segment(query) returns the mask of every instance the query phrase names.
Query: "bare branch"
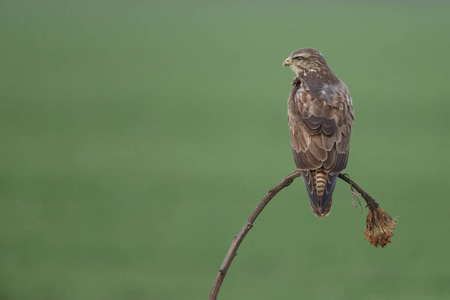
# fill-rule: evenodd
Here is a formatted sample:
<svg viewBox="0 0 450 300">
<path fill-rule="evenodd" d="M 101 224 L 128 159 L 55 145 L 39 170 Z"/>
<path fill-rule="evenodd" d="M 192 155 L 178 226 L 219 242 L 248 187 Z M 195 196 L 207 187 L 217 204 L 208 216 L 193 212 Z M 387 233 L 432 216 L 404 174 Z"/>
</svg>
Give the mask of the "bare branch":
<svg viewBox="0 0 450 300">
<path fill-rule="evenodd" d="M 235 236 L 226 256 L 221 266 L 217 275 L 209 296 L 208 300 L 214 300 L 216 299 L 223 281 L 230 266 L 234 258 L 237 254 L 237 250 L 239 247 L 242 241 L 250 229 L 253 227 L 253 223 L 259 215 L 264 208 L 275 195 L 281 190 L 285 187 L 289 186 L 293 181 L 293 180 L 301 175 L 298 169 L 287 176 L 271 190 L 267 194 L 260 203 L 248 219 L 242 228 L 237 236 Z"/>
<path fill-rule="evenodd" d="M 366 240 L 376 247 L 381 246 L 383 249 L 388 243 L 392 243 L 391 238 L 394 234 L 394 230 L 396 225 L 397 220 L 389 216 L 386 212 L 381 209 L 376 201 L 353 181 L 349 178 L 348 174 L 344 174 L 340 173 L 338 178 L 340 178 L 348 183 L 359 192 L 366 202 L 369 209 L 366 222 L 366 230 L 364 234 Z"/>
<path fill-rule="evenodd" d="M 366 202 L 369 209 L 369 213 L 367 217 L 367 222 L 365 235 L 365 239 L 370 241 L 371 245 L 385 247 L 391 240 L 396 223 L 396 220 L 392 218 L 385 212 L 381 209 L 376 201 L 345 174 L 340 173 L 339 177 L 350 185 L 352 189 L 356 189 Z M 207 300 L 216 300 L 224 279 L 241 243 L 250 229 L 253 227 L 253 223 L 265 207 L 276 194 L 284 188 L 290 185 L 296 177 L 301 176 L 300 170 L 296 170 L 287 176 L 271 190 L 267 194 L 258 205 L 246 222 L 238 234 L 234 238 L 217 275 L 209 296 Z"/>
</svg>

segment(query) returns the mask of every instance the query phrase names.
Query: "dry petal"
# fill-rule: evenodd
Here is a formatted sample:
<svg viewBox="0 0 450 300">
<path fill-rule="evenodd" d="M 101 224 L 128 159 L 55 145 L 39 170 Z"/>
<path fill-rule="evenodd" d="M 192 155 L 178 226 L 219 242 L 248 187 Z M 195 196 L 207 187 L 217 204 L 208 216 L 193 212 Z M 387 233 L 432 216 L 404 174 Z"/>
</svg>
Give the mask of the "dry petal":
<svg viewBox="0 0 450 300">
<path fill-rule="evenodd" d="M 391 217 L 378 206 L 375 208 L 370 208 L 367 217 L 366 226 L 366 230 L 364 234 L 366 240 L 367 240 L 373 245 L 377 247 L 380 246 L 383 248 L 389 243 L 392 243 L 391 238 L 394 234 L 394 231 L 396 223 L 396 219 Z"/>
</svg>

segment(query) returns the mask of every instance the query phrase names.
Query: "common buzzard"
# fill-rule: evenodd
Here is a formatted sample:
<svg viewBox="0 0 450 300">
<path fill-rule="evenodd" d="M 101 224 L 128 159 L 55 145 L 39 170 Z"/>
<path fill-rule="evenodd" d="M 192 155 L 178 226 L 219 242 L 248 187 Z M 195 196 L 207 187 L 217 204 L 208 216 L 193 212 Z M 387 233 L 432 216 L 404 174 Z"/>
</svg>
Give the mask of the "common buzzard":
<svg viewBox="0 0 450 300">
<path fill-rule="evenodd" d="M 291 53 L 287 59 L 283 62 L 283 66 L 289 66 L 296 73 L 288 101 L 288 117 L 293 154 L 295 163 L 301 174 L 309 195 L 312 209 L 317 216 L 322 218 L 330 213 L 332 202 L 332 196 L 339 172 L 345 169 L 348 160 L 350 136 L 354 118 L 351 96 L 346 86 L 332 71 L 328 66 L 324 57 L 320 52 L 312 48 L 302 48 Z"/>
</svg>

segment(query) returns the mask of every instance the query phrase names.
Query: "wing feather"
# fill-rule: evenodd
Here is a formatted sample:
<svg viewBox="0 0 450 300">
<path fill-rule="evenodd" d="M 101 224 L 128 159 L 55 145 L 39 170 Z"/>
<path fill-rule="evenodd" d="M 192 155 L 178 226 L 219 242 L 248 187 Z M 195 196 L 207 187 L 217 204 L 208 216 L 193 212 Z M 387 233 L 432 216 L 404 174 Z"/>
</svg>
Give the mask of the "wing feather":
<svg viewBox="0 0 450 300">
<path fill-rule="evenodd" d="M 335 142 L 329 136 L 325 134 L 321 134 L 322 143 L 324 147 L 324 149 L 328 152 L 330 152 L 333 148 L 335 146 Z"/>
<path fill-rule="evenodd" d="M 322 162 L 327 158 L 327 151 L 326 151 L 321 138 L 321 135 L 315 135 L 311 137 L 311 142 L 309 150 L 316 159 Z"/>
<path fill-rule="evenodd" d="M 332 84 L 321 85 L 316 82 L 312 84 L 309 80 L 301 79 L 293 88 L 290 95 L 288 103 L 288 112 L 292 145 L 295 161 L 298 168 L 303 170 L 316 169 L 322 167 L 329 173 L 336 174 L 343 170 L 347 165 L 351 128 L 354 120 L 351 99 L 347 88 L 342 81 L 338 81 Z M 320 90 L 311 90 L 311 86 Z"/>
<path fill-rule="evenodd" d="M 300 169 L 305 170 L 309 169 L 313 169 L 315 168 L 308 160 L 306 156 L 306 153 L 301 151 L 299 152 L 298 152 L 293 148 L 292 147 L 294 159 L 296 166 Z M 302 166 L 301 168 L 298 166 Z"/>
</svg>

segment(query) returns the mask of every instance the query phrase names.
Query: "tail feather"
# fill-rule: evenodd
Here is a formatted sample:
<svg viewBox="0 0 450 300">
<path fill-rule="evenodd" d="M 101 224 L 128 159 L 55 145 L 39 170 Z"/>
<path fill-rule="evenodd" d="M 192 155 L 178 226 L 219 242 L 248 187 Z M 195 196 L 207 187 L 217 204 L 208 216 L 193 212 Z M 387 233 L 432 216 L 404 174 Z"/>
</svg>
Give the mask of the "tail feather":
<svg viewBox="0 0 450 300">
<path fill-rule="evenodd" d="M 310 203 L 313 211 L 317 216 L 322 218 L 330 213 L 330 211 L 332 204 L 332 194 L 334 190 L 338 175 L 339 174 L 329 174 L 324 172 L 323 167 L 315 170 L 311 170 L 301 171 L 302 178 L 307 188 L 308 193 L 310 198 Z"/>
</svg>

